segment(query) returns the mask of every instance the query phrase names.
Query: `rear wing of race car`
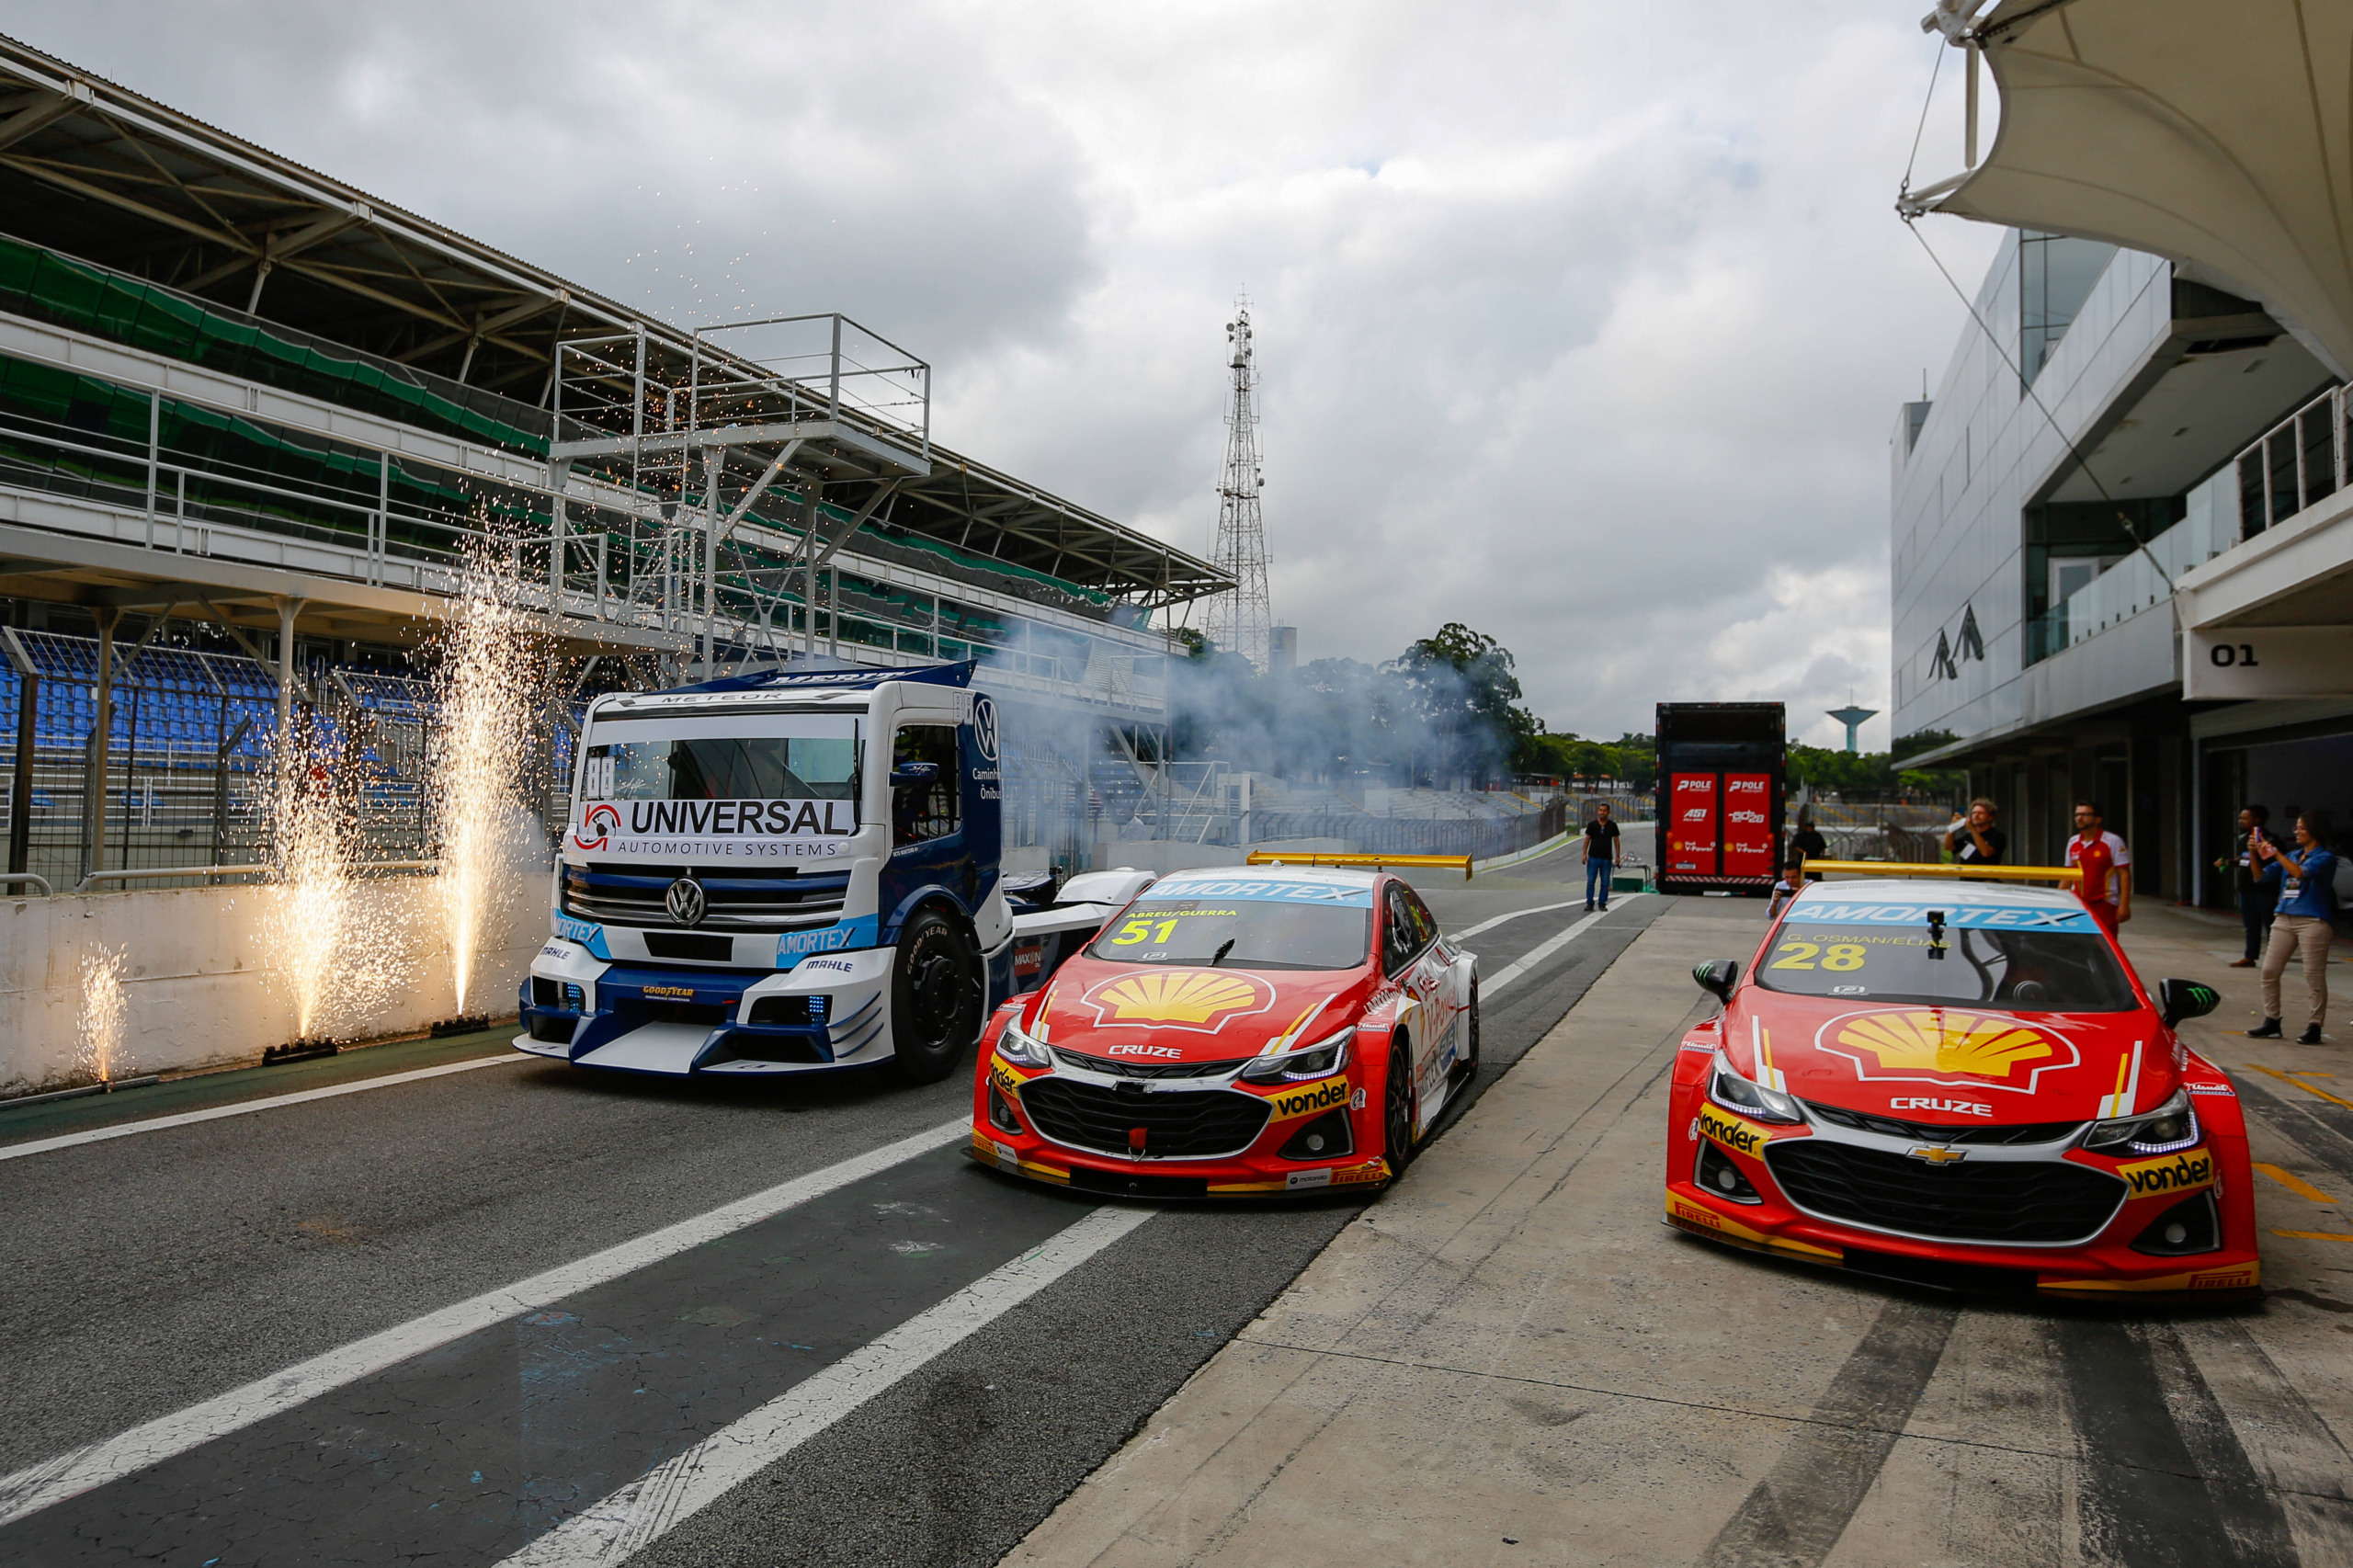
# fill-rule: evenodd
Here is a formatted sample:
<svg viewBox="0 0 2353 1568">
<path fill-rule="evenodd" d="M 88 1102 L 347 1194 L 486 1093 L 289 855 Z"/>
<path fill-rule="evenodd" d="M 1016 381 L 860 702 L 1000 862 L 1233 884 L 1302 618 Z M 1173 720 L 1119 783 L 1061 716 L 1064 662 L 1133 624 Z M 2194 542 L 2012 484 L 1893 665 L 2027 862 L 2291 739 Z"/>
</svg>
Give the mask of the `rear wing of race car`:
<svg viewBox="0 0 2353 1568">
<path fill-rule="evenodd" d="M 1254 866 L 1298 866 L 1333 868 L 1391 868 L 1461 869 L 1467 882 L 1472 876 L 1472 857 L 1423 854 L 1381 854 L 1253 851 L 1245 863 Z"/>
<path fill-rule="evenodd" d="M 2082 873 L 2076 867 L 2054 867 L 1960 864 L 1911 864 L 1896 862 L 1833 860 L 1807 858 L 1803 863 L 1804 873 L 1832 873 L 1871 876 L 1985 881 L 2045 881 L 2072 886 L 2080 883 Z"/>
</svg>

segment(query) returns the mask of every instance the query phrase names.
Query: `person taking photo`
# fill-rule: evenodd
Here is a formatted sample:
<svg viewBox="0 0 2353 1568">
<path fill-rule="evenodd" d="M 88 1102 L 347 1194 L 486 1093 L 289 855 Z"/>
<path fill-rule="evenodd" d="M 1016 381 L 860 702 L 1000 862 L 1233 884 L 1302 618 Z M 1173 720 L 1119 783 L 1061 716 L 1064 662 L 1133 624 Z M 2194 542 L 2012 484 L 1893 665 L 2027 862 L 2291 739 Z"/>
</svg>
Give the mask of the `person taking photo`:
<svg viewBox="0 0 2353 1568">
<path fill-rule="evenodd" d="M 2338 858 L 2325 846 L 2331 825 L 2325 812 L 2311 810 L 2297 816 L 2292 849 L 2261 839 L 2258 852 L 2268 868 L 2276 866 L 2282 874 L 2277 906 L 2260 973 L 2263 1024 L 2245 1032 L 2253 1039 L 2281 1039 L 2281 981 L 2290 956 L 2301 952 L 2309 1006 L 2308 1022 L 2298 1041 L 2304 1045 L 2323 1044 L 2322 1024 L 2327 1002 L 2326 968 L 2336 910 L 2334 884 Z"/>
<path fill-rule="evenodd" d="M 2006 849 L 2006 835 L 1995 823 L 1996 809 L 1993 801 L 1982 797 L 1972 801 L 1965 817 L 1946 835 L 1945 847 L 1956 863 L 1966 864 L 1997 865 L 2003 863 Z"/>
</svg>

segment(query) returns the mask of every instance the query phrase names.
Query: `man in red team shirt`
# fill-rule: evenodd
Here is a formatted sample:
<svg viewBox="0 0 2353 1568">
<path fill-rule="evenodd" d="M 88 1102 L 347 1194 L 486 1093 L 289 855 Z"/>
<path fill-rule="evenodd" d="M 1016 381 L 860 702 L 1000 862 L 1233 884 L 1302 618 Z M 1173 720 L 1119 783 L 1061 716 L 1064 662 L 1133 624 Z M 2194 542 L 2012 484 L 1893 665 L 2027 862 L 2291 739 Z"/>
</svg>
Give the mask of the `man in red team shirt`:
<svg viewBox="0 0 2353 1568">
<path fill-rule="evenodd" d="M 2130 850 L 2121 836 L 2103 831 L 2103 814 L 2097 801 L 2086 800 L 2075 802 L 2074 815 L 2077 835 L 2067 842 L 2066 861 L 2082 872 L 2077 892 L 2095 917 L 2112 937 L 2121 923 L 2130 919 L 2131 881 Z"/>
</svg>

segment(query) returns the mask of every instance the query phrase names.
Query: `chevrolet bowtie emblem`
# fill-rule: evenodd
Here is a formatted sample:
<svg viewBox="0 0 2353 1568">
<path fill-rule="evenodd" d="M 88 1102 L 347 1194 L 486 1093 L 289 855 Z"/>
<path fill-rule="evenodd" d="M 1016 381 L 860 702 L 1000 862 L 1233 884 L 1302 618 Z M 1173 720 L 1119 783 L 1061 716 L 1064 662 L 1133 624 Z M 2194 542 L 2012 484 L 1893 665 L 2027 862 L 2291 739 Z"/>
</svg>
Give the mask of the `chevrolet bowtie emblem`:
<svg viewBox="0 0 2353 1568">
<path fill-rule="evenodd" d="M 1939 1166 L 1960 1162 L 1966 1158 L 1966 1152 L 1941 1145 L 1923 1145 L 1907 1150 L 1908 1157 Z"/>
</svg>

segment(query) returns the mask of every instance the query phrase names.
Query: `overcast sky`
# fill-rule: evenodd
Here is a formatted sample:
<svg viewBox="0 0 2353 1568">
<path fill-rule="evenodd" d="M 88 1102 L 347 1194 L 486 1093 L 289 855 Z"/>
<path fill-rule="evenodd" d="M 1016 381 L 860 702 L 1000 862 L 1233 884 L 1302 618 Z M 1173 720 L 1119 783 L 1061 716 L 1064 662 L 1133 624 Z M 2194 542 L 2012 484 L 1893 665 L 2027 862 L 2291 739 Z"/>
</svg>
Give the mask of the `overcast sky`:
<svg viewBox="0 0 2353 1568">
<path fill-rule="evenodd" d="M 1608 737 L 1648 727 L 1656 700 L 1785 699 L 1802 739 L 1836 744 L 1825 707 L 1888 705 L 1888 444 L 1897 408 L 1949 355 L 1967 318 L 1893 213 L 1935 55 L 1916 0 L 1796 3 L 1190 5 L 336 4 L 0 0 L 0 30 L 602 291 L 685 322 L 841 309 L 933 362 L 938 439 L 1181 546 L 1206 552 L 1222 444 L 1223 324 L 1245 288 L 1258 325 L 1274 616 L 1301 628 L 1302 657 L 1386 658 L 1449 619 L 1492 633 L 1514 652 L 1532 706 L 1556 729 Z M 1968 287 L 1993 251 L 1993 231 L 1937 218 L 1925 232 Z M 1957 94 L 1942 91 L 1918 160 L 1922 184 L 1958 168 Z"/>
</svg>

